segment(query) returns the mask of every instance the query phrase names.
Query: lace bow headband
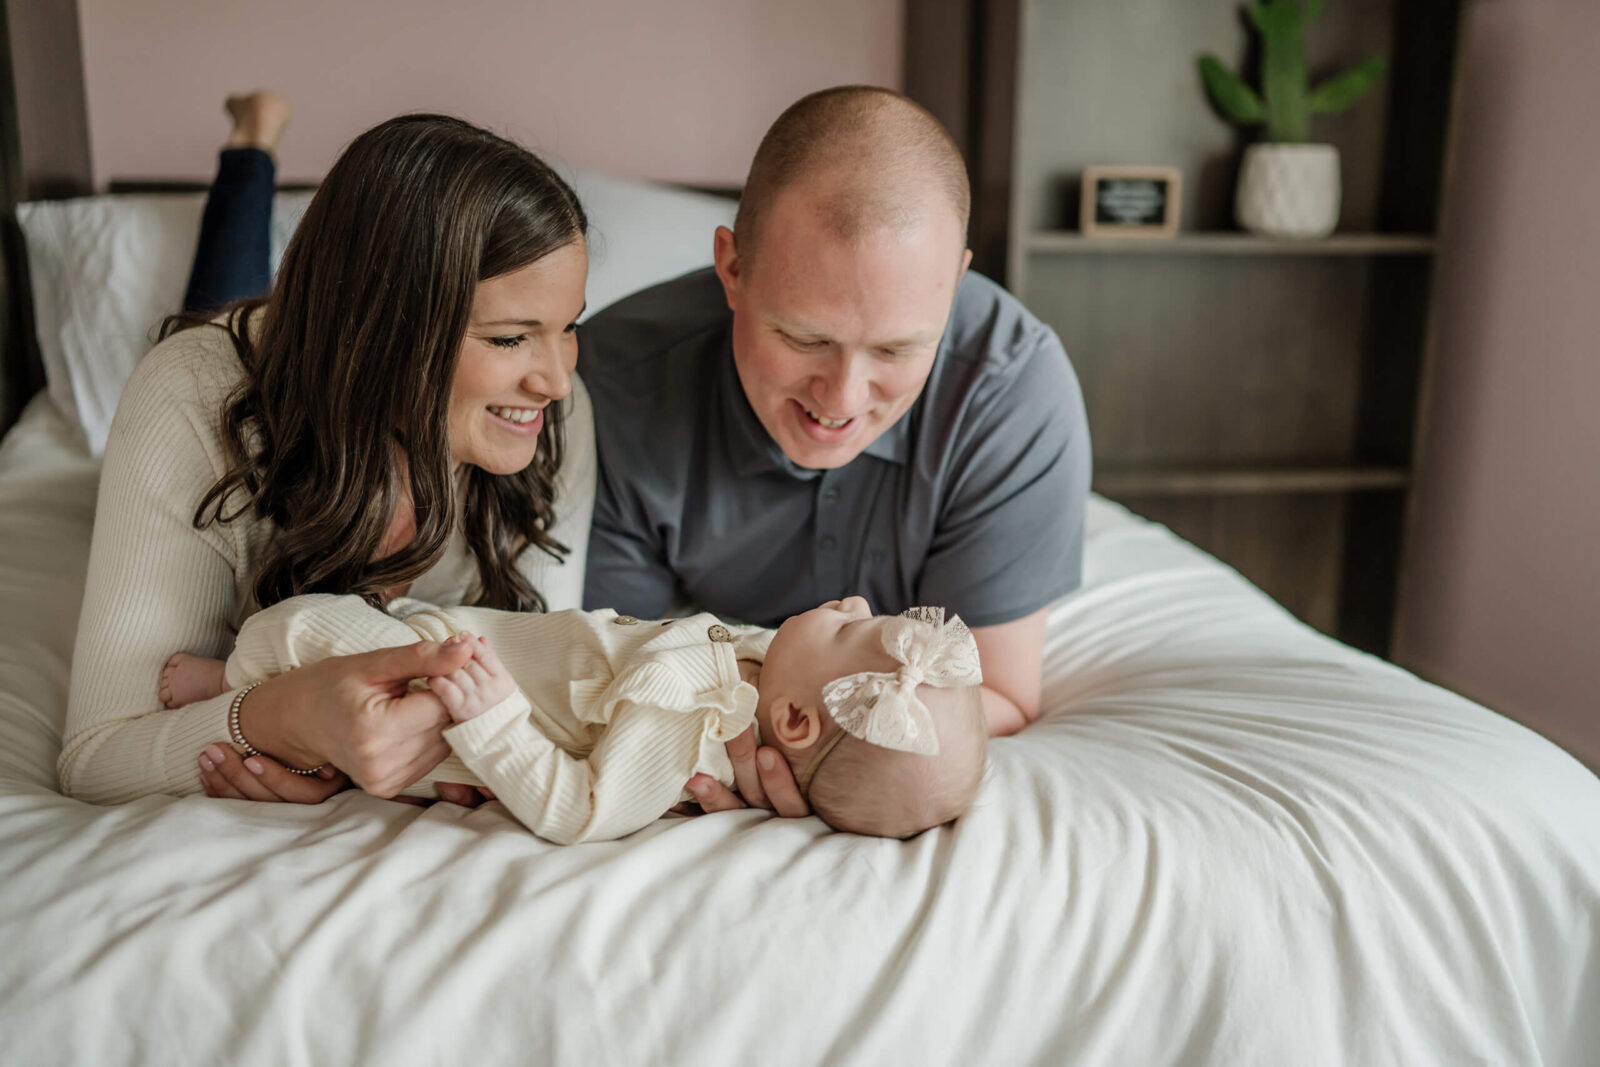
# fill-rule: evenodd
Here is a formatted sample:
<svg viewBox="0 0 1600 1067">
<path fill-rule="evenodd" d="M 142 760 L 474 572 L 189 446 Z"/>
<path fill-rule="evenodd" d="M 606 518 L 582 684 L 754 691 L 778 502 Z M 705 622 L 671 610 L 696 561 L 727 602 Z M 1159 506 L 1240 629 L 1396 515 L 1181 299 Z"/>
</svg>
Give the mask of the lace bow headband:
<svg viewBox="0 0 1600 1067">
<path fill-rule="evenodd" d="M 895 750 L 935 756 L 940 750 L 931 712 L 916 694 L 922 683 L 941 688 L 981 683 L 982 678 L 977 647 L 968 627 L 955 615 L 946 620 L 943 607 L 913 607 L 883 626 L 882 641 L 884 648 L 901 666 L 892 673 L 860 672 L 829 682 L 822 690 L 824 707 L 843 731 L 868 743 Z"/>
</svg>

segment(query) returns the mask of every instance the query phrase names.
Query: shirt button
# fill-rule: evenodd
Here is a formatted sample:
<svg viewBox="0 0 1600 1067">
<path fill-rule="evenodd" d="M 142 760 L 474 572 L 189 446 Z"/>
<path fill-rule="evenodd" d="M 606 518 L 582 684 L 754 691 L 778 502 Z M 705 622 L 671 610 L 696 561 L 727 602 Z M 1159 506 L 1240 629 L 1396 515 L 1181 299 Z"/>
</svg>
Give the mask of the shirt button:
<svg viewBox="0 0 1600 1067">
<path fill-rule="evenodd" d="M 823 550 L 828 551 L 832 551 L 836 549 L 838 545 L 837 537 L 829 535 L 822 538 L 820 544 Z"/>
<path fill-rule="evenodd" d="M 824 503 L 830 504 L 834 503 L 839 499 L 839 489 L 830 487 L 824 490 L 821 495 L 821 498 Z"/>
<path fill-rule="evenodd" d="M 727 643 L 733 640 L 732 634 L 728 628 L 719 624 L 708 627 L 707 636 L 711 641 L 719 643 Z"/>
<path fill-rule="evenodd" d="M 637 624 L 639 621 L 636 617 L 629 615 L 618 615 L 613 619 L 613 623 L 617 625 L 629 626 Z"/>
</svg>

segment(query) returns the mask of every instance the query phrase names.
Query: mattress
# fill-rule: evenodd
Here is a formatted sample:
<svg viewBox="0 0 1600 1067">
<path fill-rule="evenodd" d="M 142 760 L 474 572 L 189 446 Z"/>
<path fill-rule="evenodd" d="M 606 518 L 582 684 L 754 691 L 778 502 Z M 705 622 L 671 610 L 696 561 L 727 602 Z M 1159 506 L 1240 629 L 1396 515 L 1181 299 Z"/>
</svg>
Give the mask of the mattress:
<svg viewBox="0 0 1600 1067">
<path fill-rule="evenodd" d="M 462 1062 L 774 1064 L 1594 1064 L 1600 1040 L 1600 781 L 1555 746 L 1497 714 L 1308 630 L 1228 568 L 1159 527 L 1097 497 L 1091 504 L 1084 587 L 1051 609 L 1042 721 L 995 744 L 977 805 L 958 823 L 904 842 L 862 838 L 748 811 L 663 821 L 620 841 L 559 848 L 529 835 L 498 806 L 409 808 L 350 791 L 314 808 L 166 796 L 103 809 L 59 796 L 53 777 L 97 479 L 95 462 L 49 401 L 38 397 L 0 449 L 0 1038 L 10 1063 L 417 1064 Z"/>
</svg>

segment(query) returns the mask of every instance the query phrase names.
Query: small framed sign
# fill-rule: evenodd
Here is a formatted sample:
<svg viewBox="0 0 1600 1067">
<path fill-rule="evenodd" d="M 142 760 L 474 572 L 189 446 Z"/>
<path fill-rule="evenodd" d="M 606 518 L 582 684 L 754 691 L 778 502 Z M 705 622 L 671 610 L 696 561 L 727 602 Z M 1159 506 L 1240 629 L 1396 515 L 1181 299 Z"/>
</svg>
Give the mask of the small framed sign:
<svg viewBox="0 0 1600 1067">
<path fill-rule="evenodd" d="M 1081 229 L 1085 236 L 1175 237 L 1178 231 L 1181 200 L 1181 171 L 1172 167 L 1125 166 L 1094 166 L 1086 169 L 1083 176 L 1080 211 Z"/>
</svg>

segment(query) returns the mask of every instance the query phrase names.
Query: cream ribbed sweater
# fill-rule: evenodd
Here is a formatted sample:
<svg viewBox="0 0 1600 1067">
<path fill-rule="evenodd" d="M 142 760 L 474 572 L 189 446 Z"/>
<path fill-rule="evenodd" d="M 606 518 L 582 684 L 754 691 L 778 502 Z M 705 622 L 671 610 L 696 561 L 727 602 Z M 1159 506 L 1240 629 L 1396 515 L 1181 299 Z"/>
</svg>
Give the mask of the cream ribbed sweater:
<svg viewBox="0 0 1600 1067">
<path fill-rule="evenodd" d="M 226 714 L 232 693 L 172 710 L 162 708 L 157 694 L 160 669 L 177 649 L 220 659 L 228 655 L 241 622 L 256 609 L 250 591 L 255 567 L 270 534 L 270 524 L 247 517 L 198 531 L 191 523 L 197 504 L 226 468 L 219 430 L 222 407 L 242 374 L 230 341 L 220 328 L 186 330 L 157 345 L 138 366 L 121 397 L 105 451 L 90 558 L 73 662 L 65 736 L 58 768 L 62 792 L 94 803 L 117 803 L 152 794 L 189 794 L 201 792 L 197 756 L 207 744 L 228 740 Z M 592 413 L 587 393 L 575 376 L 566 424 L 567 454 L 555 504 L 560 517 L 551 533 L 572 551 L 559 565 L 537 550 L 525 552 L 518 566 L 555 610 L 580 606 L 596 474 Z M 454 605 L 467 597 L 476 568 L 458 531 L 438 564 L 412 584 L 411 594 L 434 603 Z"/>
<path fill-rule="evenodd" d="M 227 664 L 226 683 L 234 689 L 331 656 L 444 638 L 466 629 L 486 638 L 518 684 L 519 691 L 479 716 L 444 731 L 456 756 L 436 769 L 429 779 L 488 785 L 517 818 L 542 837 L 558 844 L 617 838 L 649 824 L 685 795 L 683 786 L 695 773 L 706 773 L 731 786 L 734 777 L 724 746 L 752 723 L 757 691 L 739 677 L 736 659 L 764 660 L 773 631 L 751 626 L 724 626 L 707 614 L 662 623 L 642 622 L 609 610 L 530 614 L 466 607 L 438 609 L 407 599 L 392 603 L 389 615 L 352 596 L 313 595 L 290 598 L 247 619 Z M 406 792 L 432 795 L 431 787 Z"/>
</svg>

